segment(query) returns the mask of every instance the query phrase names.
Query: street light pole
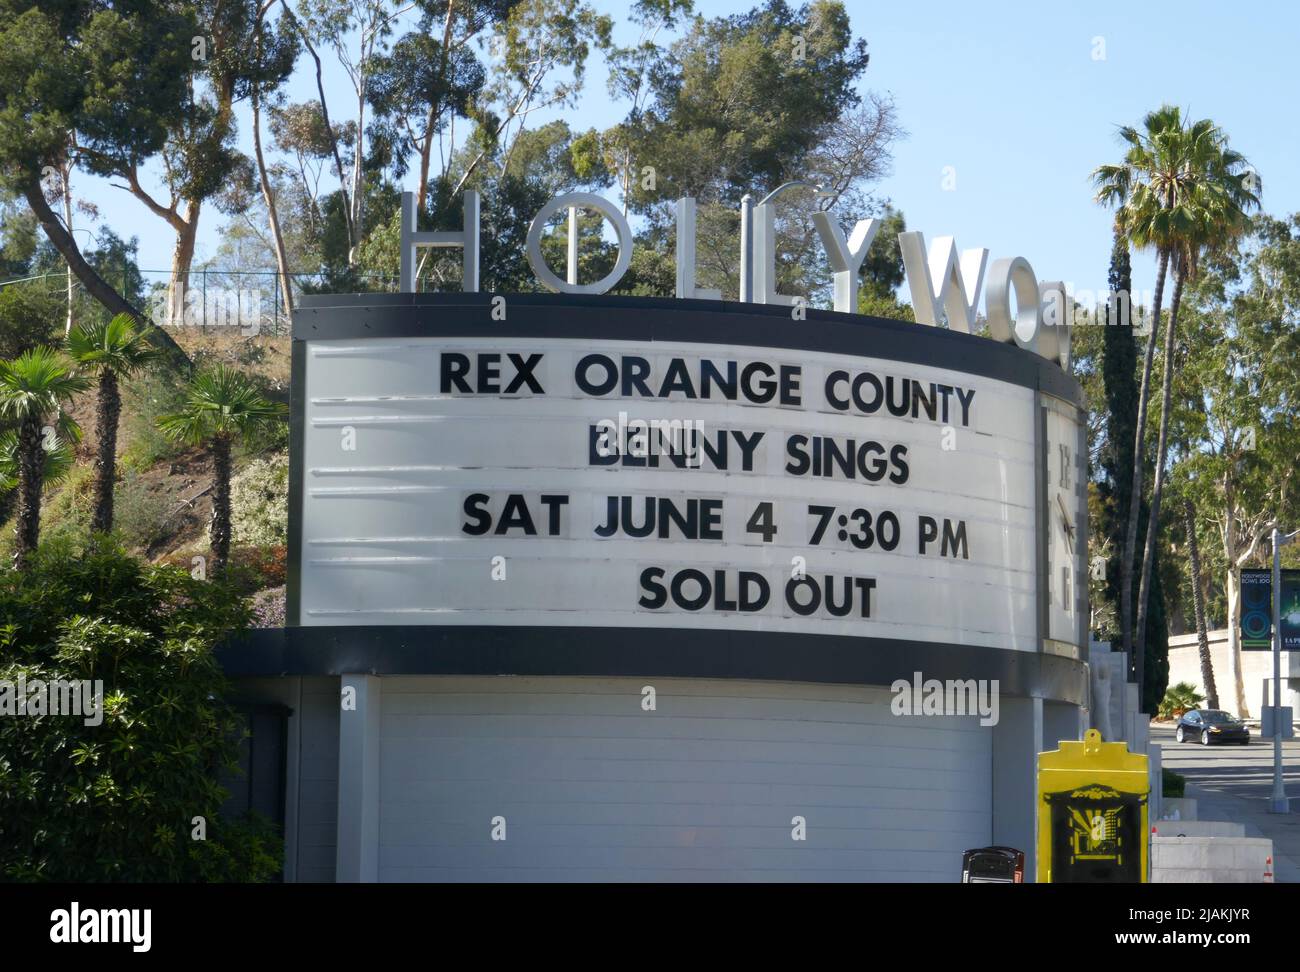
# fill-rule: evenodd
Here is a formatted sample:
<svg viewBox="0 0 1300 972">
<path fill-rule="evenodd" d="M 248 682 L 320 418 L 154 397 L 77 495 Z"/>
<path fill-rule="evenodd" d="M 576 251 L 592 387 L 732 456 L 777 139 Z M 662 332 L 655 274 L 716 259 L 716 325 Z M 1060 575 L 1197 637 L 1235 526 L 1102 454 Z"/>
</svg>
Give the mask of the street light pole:
<svg viewBox="0 0 1300 972">
<path fill-rule="evenodd" d="M 753 196 L 747 193 L 741 199 L 740 221 L 741 247 L 739 297 L 740 301 L 748 303 L 753 301 Z"/>
<path fill-rule="evenodd" d="M 1273 563 L 1272 568 L 1273 678 L 1273 744 L 1274 758 L 1272 795 L 1270 811 L 1274 813 L 1289 813 L 1289 801 L 1285 793 L 1282 758 L 1281 679 L 1281 668 L 1280 661 L 1282 638 L 1281 627 L 1281 547 L 1300 536 L 1300 530 L 1284 536 L 1275 526 L 1272 531 Z"/>
<path fill-rule="evenodd" d="M 834 192 L 815 184 L 799 180 L 791 180 L 780 185 L 769 193 L 755 206 L 752 195 L 747 193 L 741 198 L 740 219 L 741 249 L 739 295 L 740 302 L 754 302 L 755 266 L 755 233 L 763 231 L 762 226 L 755 228 L 755 216 L 766 213 L 765 209 L 777 196 L 788 190 L 798 188 L 810 189 L 819 197 L 833 196 Z M 765 254 L 765 259 L 772 260 L 772 254 Z"/>
</svg>

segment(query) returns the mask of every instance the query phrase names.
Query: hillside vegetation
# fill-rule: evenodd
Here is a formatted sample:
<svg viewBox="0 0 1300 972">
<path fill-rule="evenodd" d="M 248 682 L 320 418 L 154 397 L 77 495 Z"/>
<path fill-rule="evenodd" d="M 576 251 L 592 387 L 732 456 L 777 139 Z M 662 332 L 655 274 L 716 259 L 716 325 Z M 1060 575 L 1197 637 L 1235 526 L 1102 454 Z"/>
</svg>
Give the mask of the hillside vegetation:
<svg viewBox="0 0 1300 972">
<path fill-rule="evenodd" d="M 165 360 L 159 360 L 137 376 L 122 380 L 121 420 L 117 443 L 118 469 L 114 529 L 125 548 L 148 562 L 194 568 L 209 552 L 208 528 L 212 513 L 212 458 L 207 449 L 176 444 L 156 426 L 160 416 L 177 410 L 185 393 L 185 375 Z M 263 624 L 282 623 L 287 497 L 288 421 L 275 424 L 272 433 L 236 443 L 233 456 L 232 501 L 232 574 L 254 599 L 256 619 Z M 170 331 L 194 362 L 196 370 L 221 362 L 250 375 L 266 398 L 287 404 L 289 385 L 289 337 L 243 334 L 238 327 L 187 327 Z M 68 411 L 84 432 L 75 449 L 77 462 L 65 480 L 45 488 L 41 529 L 42 539 L 86 534 L 94 506 L 94 459 L 97 452 L 94 387 L 74 397 Z M 0 501 L 0 554 L 7 562 L 13 551 L 15 503 L 11 494 Z"/>
</svg>

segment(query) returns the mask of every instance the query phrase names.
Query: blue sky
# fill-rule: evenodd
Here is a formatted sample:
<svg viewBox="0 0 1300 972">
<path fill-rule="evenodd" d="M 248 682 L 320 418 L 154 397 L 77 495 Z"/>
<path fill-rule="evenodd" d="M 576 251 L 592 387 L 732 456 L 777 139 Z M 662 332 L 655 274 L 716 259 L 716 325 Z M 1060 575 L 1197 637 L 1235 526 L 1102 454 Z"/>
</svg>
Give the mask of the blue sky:
<svg viewBox="0 0 1300 972">
<path fill-rule="evenodd" d="M 1093 203 L 1087 175 L 1094 166 L 1119 156 L 1115 131 L 1166 100 L 1220 124 L 1262 177 L 1265 210 L 1279 216 L 1300 210 L 1300 190 L 1293 175 L 1300 150 L 1300 129 L 1289 119 L 1300 93 L 1293 62 L 1300 25 L 1300 6 L 1281 2 L 1232 6 L 1187 0 L 1068 3 L 1018 2 L 849 3 L 855 35 L 868 39 L 872 59 L 861 86 L 893 95 L 907 138 L 896 144 L 893 174 L 878 186 L 926 237 L 954 234 L 960 247 L 989 247 L 991 257 L 1022 255 L 1029 260 L 1040 278 L 1071 281 L 1075 289 L 1105 290 L 1112 217 Z M 172 233 L 125 192 L 83 175 L 74 188 L 99 206 L 105 223 L 123 235 L 139 237 L 141 268 L 163 271 L 170 263 Z M 606 97 L 604 64 L 594 58 L 580 106 L 566 115 L 575 127 L 604 126 L 617 121 L 626 109 Z M 197 258 L 212 256 L 225 218 L 209 207 L 201 225 Z M 706 17 L 741 12 L 751 5 L 733 0 L 703 0 L 696 9 Z M 1134 287 L 1140 292 L 1153 286 L 1154 260 L 1141 254 L 1134 261 Z M 295 101 L 315 96 L 305 57 L 289 89 Z M 621 40 L 634 40 L 634 28 L 623 20 L 624 5 L 597 0 L 596 7 L 615 16 Z M 350 88 L 337 76 L 329 86 L 341 101 Z M 956 188 L 944 189 L 945 167 L 952 167 Z M 249 142 L 245 113 L 241 141 Z"/>
</svg>

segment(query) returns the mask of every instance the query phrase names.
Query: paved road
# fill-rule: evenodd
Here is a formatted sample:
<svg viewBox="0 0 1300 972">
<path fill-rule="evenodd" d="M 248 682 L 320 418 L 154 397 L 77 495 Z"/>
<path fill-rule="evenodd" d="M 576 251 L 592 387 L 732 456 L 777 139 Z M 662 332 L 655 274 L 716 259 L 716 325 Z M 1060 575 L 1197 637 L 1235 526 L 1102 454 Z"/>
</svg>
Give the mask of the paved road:
<svg viewBox="0 0 1300 972">
<path fill-rule="evenodd" d="M 1150 738 L 1162 748 L 1162 765 L 1186 776 L 1189 796 L 1198 799 L 1198 818 L 1205 820 L 1223 820 L 1244 823 L 1247 836 L 1267 836 L 1274 840 L 1276 881 L 1300 882 L 1300 739 L 1283 742 L 1284 781 L 1291 800 L 1291 814 L 1282 815 L 1268 812 L 1272 790 L 1273 748 L 1272 739 L 1260 739 L 1253 730 L 1250 745 L 1202 745 L 1198 742 L 1177 743 L 1172 729 L 1153 725 Z"/>
<path fill-rule="evenodd" d="M 1253 730 L 1250 745 L 1202 745 L 1198 742 L 1177 743 L 1172 729 L 1152 725 L 1151 738 L 1162 746 L 1162 764 L 1187 777 L 1190 782 L 1225 792 L 1237 797 L 1267 801 L 1272 792 L 1273 748 L 1272 739 L 1259 739 L 1257 730 Z M 1300 739 L 1283 741 L 1284 778 L 1290 796 L 1300 797 Z M 1292 802 L 1300 809 L 1300 798 Z"/>
</svg>

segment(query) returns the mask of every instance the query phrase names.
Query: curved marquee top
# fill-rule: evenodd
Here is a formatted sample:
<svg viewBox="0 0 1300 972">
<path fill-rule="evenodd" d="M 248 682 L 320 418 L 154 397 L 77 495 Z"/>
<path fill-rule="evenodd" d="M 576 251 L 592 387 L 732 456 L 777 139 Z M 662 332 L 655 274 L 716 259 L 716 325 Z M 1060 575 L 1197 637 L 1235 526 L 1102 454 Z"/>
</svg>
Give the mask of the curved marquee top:
<svg viewBox="0 0 1300 972">
<path fill-rule="evenodd" d="M 449 336 L 582 338 L 630 341 L 673 341 L 852 354 L 909 362 L 1002 380 L 1050 394 L 1085 408 L 1082 386 L 1055 363 L 1015 345 L 910 322 L 812 309 L 803 310 L 806 320 L 794 320 L 789 307 L 738 302 L 600 295 L 440 293 L 428 294 L 304 295 L 293 319 L 294 340 Z M 504 300 L 504 320 L 493 320 L 494 301 Z"/>
</svg>

